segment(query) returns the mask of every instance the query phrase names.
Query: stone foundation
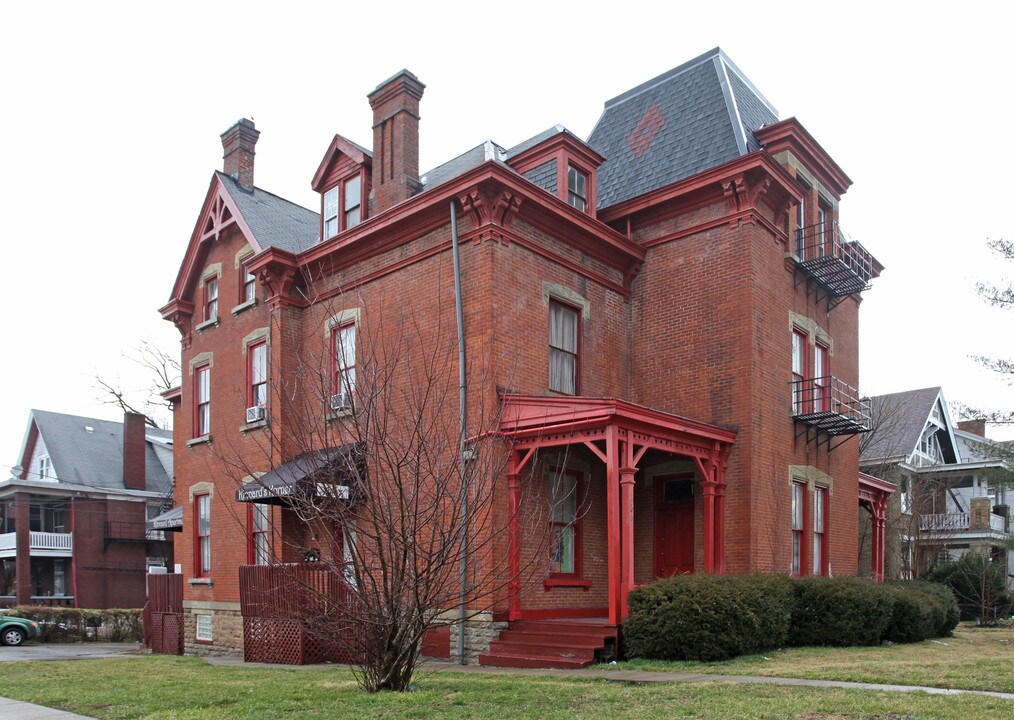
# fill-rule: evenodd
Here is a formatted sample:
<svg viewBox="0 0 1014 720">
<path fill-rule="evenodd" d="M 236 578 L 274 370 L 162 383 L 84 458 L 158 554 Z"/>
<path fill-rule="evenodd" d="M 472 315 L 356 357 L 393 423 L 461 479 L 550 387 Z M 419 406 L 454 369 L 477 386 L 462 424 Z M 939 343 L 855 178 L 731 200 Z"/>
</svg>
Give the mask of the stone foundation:
<svg viewBox="0 0 1014 720">
<path fill-rule="evenodd" d="M 473 665 L 478 665 L 478 656 L 489 651 L 490 643 L 498 637 L 500 632 L 508 627 L 508 622 L 493 622 L 491 613 L 479 613 L 466 621 L 464 631 L 464 639 L 466 664 Z M 450 643 L 451 659 L 456 661 L 458 657 L 458 638 L 460 626 L 453 623 L 450 627 Z"/>
<path fill-rule="evenodd" d="M 239 603 L 184 601 L 184 651 L 186 655 L 213 656 L 243 656 L 243 623 Z M 212 638 L 210 642 L 197 639 L 197 615 L 209 615 L 211 619 Z"/>
</svg>

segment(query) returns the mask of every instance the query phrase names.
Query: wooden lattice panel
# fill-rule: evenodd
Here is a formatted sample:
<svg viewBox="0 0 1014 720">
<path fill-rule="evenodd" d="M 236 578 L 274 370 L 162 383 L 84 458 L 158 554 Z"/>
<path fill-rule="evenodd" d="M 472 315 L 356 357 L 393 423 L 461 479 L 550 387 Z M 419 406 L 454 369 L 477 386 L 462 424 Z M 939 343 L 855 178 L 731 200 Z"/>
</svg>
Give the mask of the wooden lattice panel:
<svg viewBox="0 0 1014 720">
<path fill-rule="evenodd" d="M 182 613 L 165 613 L 151 612 L 146 610 L 144 614 L 144 633 L 145 645 L 155 654 L 165 654 L 182 655 L 184 647 L 184 626 Z"/>
</svg>

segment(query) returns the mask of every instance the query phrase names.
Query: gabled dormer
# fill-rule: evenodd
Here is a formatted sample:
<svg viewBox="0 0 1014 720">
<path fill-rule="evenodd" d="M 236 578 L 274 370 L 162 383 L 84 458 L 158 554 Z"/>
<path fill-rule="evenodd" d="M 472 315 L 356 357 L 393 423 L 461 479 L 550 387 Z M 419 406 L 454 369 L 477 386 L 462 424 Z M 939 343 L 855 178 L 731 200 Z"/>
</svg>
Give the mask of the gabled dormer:
<svg viewBox="0 0 1014 720">
<path fill-rule="evenodd" d="M 321 195 L 321 208 L 320 239 L 324 242 L 367 219 L 372 172 L 372 154 L 364 148 L 336 134 L 322 160 L 312 180 L 312 189 Z"/>
<path fill-rule="evenodd" d="M 596 172 L 605 159 L 562 126 L 558 126 L 532 139 L 536 144 L 524 147 L 533 141 L 509 150 L 507 163 L 526 178 L 563 201 L 592 217 L 596 217 Z"/>
</svg>

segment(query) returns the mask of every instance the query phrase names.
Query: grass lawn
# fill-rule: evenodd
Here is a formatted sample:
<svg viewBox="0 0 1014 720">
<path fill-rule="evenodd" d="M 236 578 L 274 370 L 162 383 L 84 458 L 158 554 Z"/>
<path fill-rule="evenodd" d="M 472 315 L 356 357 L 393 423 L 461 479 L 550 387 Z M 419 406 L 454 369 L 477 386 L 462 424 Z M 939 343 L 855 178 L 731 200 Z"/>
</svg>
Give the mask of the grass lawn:
<svg viewBox="0 0 1014 720">
<path fill-rule="evenodd" d="M 959 626 L 952 637 L 912 644 L 858 648 L 793 648 L 716 663 L 682 662 L 630 661 L 622 664 L 624 668 L 680 672 L 698 672 L 741 675 L 755 675 L 898 684 L 1014 692 L 1014 629 L 980 629 L 968 626 Z"/>
<path fill-rule="evenodd" d="M 710 683 L 695 684 L 665 683 L 638 685 L 551 676 L 525 676 L 422 673 L 415 693 L 366 695 L 359 691 L 349 671 L 330 667 L 299 670 L 209 666 L 199 659 L 161 656 L 141 656 L 115 659 L 48 662 L 4 663 L 0 675 L 0 695 L 103 718 L 201 719 L 264 718 L 540 718 L 769 718 L 807 720 L 920 720 L 930 718 L 987 720 L 1014 717 L 1014 701 L 974 696 L 931 696 L 920 693 L 893 693 Z"/>
</svg>

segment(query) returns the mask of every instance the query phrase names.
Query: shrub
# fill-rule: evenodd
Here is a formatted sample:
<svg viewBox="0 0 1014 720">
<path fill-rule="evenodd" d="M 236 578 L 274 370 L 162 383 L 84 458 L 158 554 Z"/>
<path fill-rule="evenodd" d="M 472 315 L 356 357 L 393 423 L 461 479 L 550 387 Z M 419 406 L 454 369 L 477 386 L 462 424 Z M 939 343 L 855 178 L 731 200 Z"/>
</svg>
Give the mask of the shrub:
<svg viewBox="0 0 1014 720">
<path fill-rule="evenodd" d="M 891 592 L 871 582 L 847 577 L 831 578 L 813 577 L 796 579 L 793 583 L 795 598 L 789 640 L 792 645 L 854 646 L 879 644 L 891 620 L 894 602 Z"/>
<path fill-rule="evenodd" d="M 930 596 L 907 587 L 902 583 L 887 587 L 894 595 L 894 602 L 891 619 L 885 633 L 885 639 L 898 643 L 918 642 L 933 636 L 939 620 L 936 616 L 938 608 L 937 602 Z"/>
<path fill-rule="evenodd" d="M 623 628 L 627 655 L 654 659 L 716 661 L 781 645 L 786 637 L 792 596 L 790 582 L 784 577 L 721 577 L 702 575 L 685 575 L 662 580 L 631 592 L 629 596 L 630 614 Z"/>
<path fill-rule="evenodd" d="M 949 636 L 957 625 L 960 619 L 960 611 L 956 598 L 950 588 L 942 584 L 922 581 L 909 581 L 905 585 L 914 591 L 930 597 L 934 599 L 933 626 L 931 637 L 942 637 Z"/>
<path fill-rule="evenodd" d="M 142 633 L 140 616 L 141 611 L 137 609 L 114 609 L 104 610 L 41 606 L 19 606 L 10 609 L 9 614 L 15 616 L 33 620 L 38 623 L 39 629 L 38 641 L 46 643 L 75 642 L 93 641 L 101 639 L 113 642 L 140 642 Z"/>
<path fill-rule="evenodd" d="M 969 551 L 957 561 L 938 563 L 923 575 L 924 580 L 945 584 L 952 590 L 960 608 L 961 619 L 974 620 L 981 625 L 991 625 L 1010 611 L 1011 596 L 1006 592 L 1007 570 L 1005 562 L 993 559 L 987 555 Z"/>
</svg>

